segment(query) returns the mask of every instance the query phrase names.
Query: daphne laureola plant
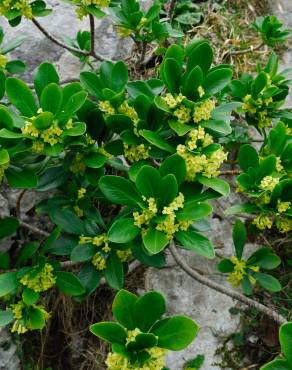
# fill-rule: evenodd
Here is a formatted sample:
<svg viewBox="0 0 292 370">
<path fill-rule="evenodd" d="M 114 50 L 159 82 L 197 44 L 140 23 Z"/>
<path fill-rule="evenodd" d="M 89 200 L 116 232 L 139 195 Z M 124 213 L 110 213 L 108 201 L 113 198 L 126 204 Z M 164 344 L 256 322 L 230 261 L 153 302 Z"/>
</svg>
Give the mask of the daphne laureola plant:
<svg viewBox="0 0 292 370">
<path fill-rule="evenodd" d="M 43 1 L 0 1 L 0 12 L 14 28 L 24 17 L 30 20 L 54 42 L 70 51 L 87 65 L 76 82 L 61 81 L 54 66 L 46 61 L 37 68 L 32 87 L 14 75 L 23 72 L 25 65 L 22 61 L 10 61 L 9 52 L 22 43 L 22 37 L 0 48 L 0 179 L 9 188 L 48 193 L 36 207 L 37 214 L 49 216 L 53 226 L 50 233 L 24 222 L 18 216 L 0 219 L 0 239 L 12 235 L 20 228 L 25 228 L 42 238 L 21 244 L 12 259 L 8 252 L 1 254 L 0 297 L 1 297 L 0 326 L 10 325 L 11 331 L 20 334 L 44 327 L 51 316 L 50 309 L 42 304 L 47 291 L 56 288 L 80 302 L 93 293 L 102 281 L 118 291 L 113 303 L 113 315 L 117 322 L 95 323 L 90 328 L 92 333 L 111 343 L 112 349 L 105 362 L 109 369 L 165 369 L 164 357 L 168 350 L 181 350 L 192 342 L 198 331 L 198 325 L 189 318 L 182 316 L 164 317 L 166 310 L 164 298 L 157 292 L 149 292 L 139 297 L 123 289 L 125 276 L 137 262 L 158 268 L 164 267 L 166 250 L 177 253 L 177 247 L 191 251 L 208 259 L 216 257 L 213 243 L 201 231 L 201 223 L 213 213 L 212 200 L 230 195 L 230 184 L 219 176 L 233 171 L 220 171 L 229 156 L 225 144 L 233 129 L 232 121 L 238 117 L 263 137 L 262 146 L 255 148 L 252 143 L 241 145 L 238 156 L 240 173 L 236 180 L 240 191 L 247 201 L 228 208 L 226 214 L 248 214 L 251 221 L 249 228 L 258 234 L 272 228 L 278 233 L 288 235 L 292 229 L 292 141 L 292 115 L 289 109 L 281 109 L 289 92 L 289 71 L 278 72 L 278 57 L 272 52 L 266 66 L 258 66 L 257 75 L 243 74 L 240 79 L 233 79 L 233 66 L 226 64 L 213 65 L 213 48 L 207 40 L 194 40 L 184 45 L 181 38 L 184 33 L 172 27 L 171 19 L 163 19 L 160 3 L 156 2 L 145 12 L 136 0 L 122 0 L 120 4 L 94 0 L 70 1 L 76 9 L 79 18 L 90 17 L 91 31 L 78 32 L 76 40 L 59 41 L 45 31 L 36 18 L 48 15 L 51 11 Z M 244 294 L 236 293 L 237 299 L 262 311 L 280 324 L 287 320 L 251 298 L 255 287 L 274 292 L 281 291 L 281 283 L 267 271 L 277 268 L 282 261 L 271 248 L 264 246 L 246 257 L 244 246 L 248 239 L 246 225 L 238 219 L 234 225 L 233 236 L 235 256 L 221 259 L 217 267 L 235 287 L 241 285 Z M 155 53 L 164 55 L 155 77 L 146 80 L 129 80 L 127 65 L 122 61 L 103 61 L 97 69 L 90 61 L 104 59 L 96 53 L 94 38 L 94 18 L 105 16 L 104 7 L 110 6 L 109 13 L 113 18 L 120 36 L 133 38 L 140 52 L 138 63 L 141 67 L 145 61 L 148 43 L 155 44 Z M 254 27 L 261 34 L 263 41 L 271 47 L 285 40 L 290 35 L 274 17 L 266 17 L 255 22 Z M 289 323 L 279 331 L 285 359 L 277 359 L 262 369 L 279 369 L 271 364 L 279 362 L 288 369 L 291 354 L 286 333 Z M 170 37 L 181 37 L 167 48 Z M 203 277 L 202 282 L 212 288 L 212 282 Z M 234 297 L 233 291 L 226 289 L 225 294 Z M 5 35 L 1 29 L 1 41 Z"/>
</svg>

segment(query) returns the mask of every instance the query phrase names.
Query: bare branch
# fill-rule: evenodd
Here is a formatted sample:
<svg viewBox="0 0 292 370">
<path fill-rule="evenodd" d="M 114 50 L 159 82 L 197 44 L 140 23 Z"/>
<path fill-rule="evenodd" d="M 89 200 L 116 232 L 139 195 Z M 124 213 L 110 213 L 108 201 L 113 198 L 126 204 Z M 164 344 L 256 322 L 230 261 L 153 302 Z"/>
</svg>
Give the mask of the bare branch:
<svg viewBox="0 0 292 370">
<path fill-rule="evenodd" d="M 235 56 L 242 55 L 259 50 L 260 49 L 264 46 L 264 43 L 262 43 L 256 46 L 255 47 L 251 46 L 247 49 L 232 51 L 227 52 L 224 56 L 224 57 L 229 56 Z"/>
<path fill-rule="evenodd" d="M 246 305 L 255 308 L 280 325 L 288 321 L 283 317 L 273 310 L 258 302 L 252 299 L 247 297 L 242 294 L 232 290 L 230 290 L 224 286 L 215 282 L 208 278 L 202 275 L 190 267 L 184 259 L 180 256 L 174 243 L 171 243 L 170 248 L 171 253 L 173 257 L 179 266 L 190 276 L 197 281 L 206 286 Z"/>
<path fill-rule="evenodd" d="M 19 220 L 19 222 L 21 226 L 34 232 L 37 234 L 41 235 L 45 237 L 48 237 L 50 234 L 47 232 L 42 230 L 35 226 L 29 224 L 23 221 Z"/>
<path fill-rule="evenodd" d="M 69 46 L 56 38 L 51 34 L 34 18 L 32 18 L 32 21 L 37 28 L 51 41 L 61 47 L 71 52 L 78 53 L 84 56 L 91 56 L 97 60 L 102 61 L 106 60 L 105 59 L 105 58 L 101 56 L 94 51 L 95 52 L 86 52 L 82 50 L 72 47 Z"/>
</svg>

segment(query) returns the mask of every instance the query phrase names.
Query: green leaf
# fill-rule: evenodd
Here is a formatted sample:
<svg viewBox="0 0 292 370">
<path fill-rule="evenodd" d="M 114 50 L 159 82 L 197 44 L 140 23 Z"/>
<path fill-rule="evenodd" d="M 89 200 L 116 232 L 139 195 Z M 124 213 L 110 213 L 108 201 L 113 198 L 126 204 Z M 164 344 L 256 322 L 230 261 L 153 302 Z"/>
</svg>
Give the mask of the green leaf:
<svg viewBox="0 0 292 370">
<path fill-rule="evenodd" d="M 107 157 L 99 153 L 89 153 L 84 159 L 84 163 L 85 163 L 87 167 L 94 168 L 99 168 L 103 166 L 107 160 Z"/>
<path fill-rule="evenodd" d="M 225 181 L 217 178 L 209 178 L 201 176 L 199 176 L 198 181 L 202 184 L 216 191 L 222 195 L 226 197 L 228 196 L 230 192 L 230 188 L 229 184 Z"/>
<path fill-rule="evenodd" d="M 12 311 L 13 310 L 8 310 L 2 311 L 1 309 L 0 314 L 0 327 L 6 326 L 7 325 L 11 323 L 14 319 L 14 315 Z"/>
<path fill-rule="evenodd" d="M 243 252 L 245 243 L 246 243 L 247 237 L 246 229 L 244 224 L 242 221 L 238 220 L 236 220 L 236 221 L 233 228 L 233 240 L 235 248 L 236 253 L 236 257 L 240 260 L 242 257 Z"/>
<path fill-rule="evenodd" d="M 257 211 L 257 206 L 253 204 L 249 203 L 244 203 L 236 205 L 227 208 L 224 212 L 225 215 L 229 215 L 241 213 L 246 214 L 251 214 Z"/>
<path fill-rule="evenodd" d="M 127 350 L 132 351 L 137 350 L 141 351 L 142 349 L 154 347 L 156 346 L 158 341 L 156 336 L 154 334 L 148 333 L 141 333 L 136 336 L 134 341 L 129 342 L 126 347 L 127 347 Z"/>
<path fill-rule="evenodd" d="M 201 68 L 197 65 L 196 67 L 192 69 L 185 80 L 184 85 L 184 94 L 185 94 L 187 98 L 192 100 L 195 99 L 196 93 L 197 88 L 202 85 L 203 79 L 203 73 Z"/>
<path fill-rule="evenodd" d="M 0 274 L 0 297 L 2 297 L 12 292 L 17 288 L 19 284 L 17 278 L 17 272 L 8 272 L 6 273 Z"/>
<path fill-rule="evenodd" d="M 121 243 L 121 244 L 130 242 L 136 238 L 136 236 L 140 234 L 140 229 L 136 226 L 134 224 L 134 220 L 131 218 L 120 218 L 114 222 L 110 228 L 108 232 L 108 237 L 111 242 L 117 243 Z"/>
<path fill-rule="evenodd" d="M 30 306 L 37 302 L 37 301 L 39 298 L 39 293 L 36 292 L 31 289 L 30 289 L 26 287 L 23 292 L 22 294 L 22 298 L 25 304 Z"/>
<path fill-rule="evenodd" d="M 195 201 L 186 201 L 183 208 L 176 212 L 176 217 L 178 221 L 193 220 L 199 220 L 203 218 L 208 216 L 212 211 L 213 209 L 210 205 L 206 203 L 202 203 Z"/>
<path fill-rule="evenodd" d="M 234 265 L 230 259 L 222 259 L 218 264 L 217 266 L 219 271 L 223 273 L 231 273 L 234 269 Z"/>
<path fill-rule="evenodd" d="M 101 323 L 97 323 L 90 326 L 90 331 L 95 335 L 108 342 L 112 343 L 125 344 L 127 336 L 127 334 L 125 330 L 120 324 L 112 322 L 99 322 Z"/>
<path fill-rule="evenodd" d="M 270 155 L 262 160 L 260 163 L 258 174 L 258 177 L 261 179 L 272 174 L 275 171 L 276 167 L 276 156 L 274 155 Z"/>
<path fill-rule="evenodd" d="M 291 322 L 283 324 L 280 328 L 279 335 L 279 337 L 281 346 L 281 350 L 291 366 L 292 368 L 292 322 Z"/>
<path fill-rule="evenodd" d="M 169 243 L 168 239 L 164 233 L 153 228 L 149 228 L 147 232 L 143 237 L 143 243 L 147 251 L 151 254 L 156 254 L 163 250 Z"/>
<path fill-rule="evenodd" d="M 252 255 L 249 259 L 250 263 L 258 265 L 261 269 L 271 270 L 277 267 L 281 264 L 281 258 L 274 254 L 272 250 L 268 248 L 260 248 L 254 253 Z"/>
<path fill-rule="evenodd" d="M 174 154 L 165 159 L 162 163 L 159 169 L 159 171 L 162 177 L 166 176 L 168 174 L 173 174 L 176 178 L 177 182 L 179 185 L 184 182 L 186 175 L 186 167 L 185 160 L 180 156 L 176 154 Z"/>
<path fill-rule="evenodd" d="M 29 259 L 33 256 L 38 249 L 40 245 L 38 242 L 29 242 L 25 244 L 24 244 L 22 248 L 19 253 L 16 263 L 17 268 L 18 267 L 24 264 Z"/>
<path fill-rule="evenodd" d="M 123 61 L 119 61 L 113 66 L 111 74 L 111 86 L 112 90 L 119 92 L 123 90 L 125 87 L 127 83 L 128 79 L 128 71 L 127 67 Z"/>
<path fill-rule="evenodd" d="M 117 321 L 129 330 L 133 330 L 137 327 L 135 318 L 134 313 L 134 305 L 137 301 L 138 297 L 132 293 L 122 289 L 118 292 L 113 301 L 112 308 L 113 314 Z"/>
<path fill-rule="evenodd" d="M 29 317 L 30 325 L 31 329 L 36 330 L 40 330 L 44 327 L 46 322 L 44 314 L 38 307 L 31 307 L 29 313 Z"/>
<path fill-rule="evenodd" d="M 163 65 L 163 74 L 162 78 L 166 86 L 170 93 L 178 93 L 180 88 L 181 78 L 181 68 L 177 61 L 172 58 L 168 58 L 164 60 Z"/>
<path fill-rule="evenodd" d="M 216 120 L 209 120 L 201 123 L 200 124 L 201 126 L 210 130 L 219 136 L 224 136 L 229 135 L 232 131 L 232 129 L 229 123 L 223 120 L 220 121 Z"/>
<path fill-rule="evenodd" d="M 82 294 L 86 292 L 80 281 L 73 273 L 60 271 L 55 273 L 57 279 L 56 280 L 56 285 L 60 291 L 64 293 L 66 295 L 73 296 L 77 296 Z"/>
<path fill-rule="evenodd" d="M 247 144 L 240 146 L 239 154 L 238 158 L 239 164 L 242 170 L 246 172 L 248 171 L 249 167 L 256 168 L 259 166 L 259 159 L 258 154 L 255 148 L 248 144 Z"/>
<path fill-rule="evenodd" d="M 87 90 L 89 94 L 98 98 L 99 99 L 103 99 L 102 89 L 105 87 L 95 73 L 89 72 L 82 72 L 80 75 L 80 81 L 83 87 Z"/>
<path fill-rule="evenodd" d="M 138 328 L 143 332 L 148 332 L 153 325 L 154 325 L 156 321 L 160 319 L 162 315 L 166 312 L 166 305 L 165 301 L 163 297 L 160 293 L 152 291 L 145 294 L 138 299 L 134 305 L 133 311 L 136 323 Z"/>
<path fill-rule="evenodd" d="M 70 234 L 81 235 L 85 233 L 85 230 L 83 221 L 78 218 L 74 213 L 67 209 L 61 209 L 55 208 L 57 209 L 53 209 L 50 213 L 50 216 L 53 222 L 63 230 L 68 233 Z"/>
<path fill-rule="evenodd" d="M 178 192 L 178 186 L 176 178 L 173 174 L 168 174 L 161 179 L 158 190 L 159 190 L 159 199 L 160 203 L 164 206 L 168 205 L 173 201 L 176 196 Z"/>
<path fill-rule="evenodd" d="M 121 261 L 115 253 L 112 253 L 108 259 L 107 260 L 107 266 L 104 275 L 107 282 L 111 287 L 117 290 L 123 289 L 122 288 L 124 284 L 124 276 L 123 265 Z"/>
<path fill-rule="evenodd" d="M 282 287 L 280 283 L 277 279 L 272 276 L 268 274 L 257 272 L 254 275 L 255 278 L 262 287 L 272 292 L 277 292 L 281 291 Z"/>
<path fill-rule="evenodd" d="M 36 114 L 38 109 L 33 96 L 32 92 L 26 84 L 22 81 L 12 77 L 6 79 L 6 92 L 8 97 L 10 101 L 20 112 L 22 114 L 27 117 L 31 117 Z"/>
<path fill-rule="evenodd" d="M 13 234 L 16 232 L 19 226 L 19 223 L 17 219 L 13 217 L 9 217 L 1 219 L 0 220 L 0 239 L 4 238 Z"/>
<path fill-rule="evenodd" d="M 188 72 L 193 70 L 196 66 L 200 67 L 204 74 L 206 74 L 210 67 L 212 63 L 213 59 L 213 52 L 211 47 L 209 43 L 205 41 L 198 44 L 198 45 L 193 48 L 189 54 L 189 56 L 187 64 L 187 70 Z"/>
<path fill-rule="evenodd" d="M 9 73 L 14 74 L 21 74 L 25 71 L 26 67 L 25 63 L 23 61 L 19 60 L 11 60 L 13 61 L 9 61 L 6 65 L 5 68 Z"/>
<path fill-rule="evenodd" d="M 140 201 L 141 203 L 141 198 L 133 184 L 128 180 L 122 177 L 118 176 L 107 175 L 102 177 L 99 182 L 100 189 L 107 199 L 113 203 L 131 206 L 136 206 Z"/>
<path fill-rule="evenodd" d="M 175 152 L 175 149 L 170 145 L 162 138 L 156 133 L 149 130 L 141 130 L 140 129 L 139 134 L 143 137 L 151 144 L 159 148 L 168 152 L 173 153 Z"/>
<path fill-rule="evenodd" d="M 184 123 L 177 121 L 173 120 L 169 120 L 168 123 L 171 129 L 179 136 L 185 136 L 189 131 L 193 129 L 193 127 Z"/>
<path fill-rule="evenodd" d="M 72 127 L 68 129 L 64 130 L 64 136 L 72 136 L 70 137 L 80 136 L 84 134 L 85 134 L 86 130 L 86 124 L 83 122 L 74 122 L 73 127 Z"/>
<path fill-rule="evenodd" d="M 36 175 L 34 171 L 32 170 L 26 169 L 20 170 L 22 169 L 15 169 L 9 168 L 9 169 L 5 171 L 5 175 L 11 187 L 21 189 L 29 189 L 37 187 L 37 184 L 38 180 Z"/>
<path fill-rule="evenodd" d="M 174 351 L 178 351 L 183 349 L 187 347 L 195 338 L 199 330 L 198 325 L 194 321 L 187 317 L 183 316 L 176 316 L 164 319 L 156 323 L 150 331 L 158 337 L 158 347 L 165 348 Z"/>
<path fill-rule="evenodd" d="M 83 245 L 84 244 L 75 246 L 71 253 L 70 258 L 71 261 L 76 262 L 85 262 L 91 260 L 94 255 L 96 254 L 97 250 L 96 246 L 91 244 L 87 244 Z"/>
<path fill-rule="evenodd" d="M 161 180 L 161 177 L 158 170 L 153 167 L 149 166 L 143 166 L 138 173 L 135 181 L 136 185 L 138 191 L 147 198 L 154 197 L 152 198 L 157 198 L 157 197 L 159 193 L 159 189 L 158 187 Z"/>
<path fill-rule="evenodd" d="M 52 125 L 54 117 L 53 113 L 49 112 L 42 112 L 44 113 L 40 113 L 36 118 L 33 123 L 34 127 L 35 127 L 38 129 L 43 130 L 48 128 Z"/>
<path fill-rule="evenodd" d="M 0 130 L 0 137 L 6 139 L 19 139 L 24 137 L 23 134 L 18 133 L 8 130 L 5 128 L 4 128 Z"/>
<path fill-rule="evenodd" d="M 230 83 L 232 77 L 233 71 L 229 68 L 218 68 L 208 73 L 204 81 L 203 87 L 207 93 L 211 94 L 215 94 L 222 90 Z"/>
<path fill-rule="evenodd" d="M 88 263 L 83 265 L 78 275 L 78 277 L 82 285 L 86 290 L 86 293 L 81 296 L 78 296 L 78 298 L 82 299 L 94 292 L 98 286 L 99 286 L 102 274 L 101 271 L 98 271 L 95 266 L 94 266 L 90 263 Z"/>
<path fill-rule="evenodd" d="M 176 238 L 183 248 L 194 251 L 195 252 L 204 257 L 209 259 L 213 259 L 215 256 L 215 252 L 214 247 L 210 240 L 201 234 L 194 231 L 180 231 L 175 234 L 175 238 Z"/>
<path fill-rule="evenodd" d="M 63 106 L 61 112 L 58 114 L 57 119 L 64 122 L 68 120 L 82 107 L 85 102 L 87 97 L 87 93 L 84 91 L 80 91 L 70 96 L 70 97 L 67 102 Z M 64 104 L 64 100 L 63 99 L 63 104 Z"/>
<path fill-rule="evenodd" d="M 277 359 L 273 361 L 266 364 L 259 369 L 261 370 L 291 370 L 291 366 L 290 365 L 286 360 L 282 359 Z"/>
<path fill-rule="evenodd" d="M 53 114 L 57 114 L 61 108 L 62 104 L 63 96 L 62 89 L 55 83 L 51 83 L 45 87 L 42 92 L 40 99 L 40 104 L 43 111 L 47 111 L 53 113 Z"/>
<path fill-rule="evenodd" d="M 52 83 L 59 84 L 59 77 L 55 68 L 52 64 L 45 62 L 38 67 L 37 72 L 35 76 L 34 83 L 35 90 L 40 100 L 41 96 L 41 95 L 43 91 L 46 86 Z"/>
</svg>

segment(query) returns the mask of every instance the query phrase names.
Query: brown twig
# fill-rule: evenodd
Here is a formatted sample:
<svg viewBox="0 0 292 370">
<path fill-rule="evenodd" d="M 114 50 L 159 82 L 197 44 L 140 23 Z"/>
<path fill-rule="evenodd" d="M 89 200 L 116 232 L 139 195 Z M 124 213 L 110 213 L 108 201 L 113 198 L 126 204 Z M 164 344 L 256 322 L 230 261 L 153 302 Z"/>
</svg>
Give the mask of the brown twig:
<svg viewBox="0 0 292 370">
<path fill-rule="evenodd" d="M 32 18 L 32 21 L 37 28 L 51 41 L 61 47 L 69 51 L 74 53 L 78 53 L 84 56 L 91 56 L 97 60 L 102 61 L 106 59 L 94 51 L 92 54 L 92 51 L 88 52 L 86 52 L 77 48 L 71 47 L 56 38 L 51 34 L 34 18 Z"/>
<path fill-rule="evenodd" d="M 227 171 L 222 171 L 220 172 L 220 176 L 229 176 L 238 175 L 242 172 L 239 170 L 225 170 Z"/>
<path fill-rule="evenodd" d="M 286 322 L 286 319 L 273 310 L 258 302 L 252 299 L 247 297 L 242 294 L 235 291 L 227 288 L 221 284 L 219 284 L 204 276 L 203 276 L 193 269 L 192 269 L 178 252 L 176 247 L 172 242 L 169 248 L 173 257 L 177 263 L 187 274 L 200 283 L 231 298 L 236 300 L 248 306 L 256 309 L 264 314 L 280 325 Z"/>
<path fill-rule="evenodd" d="M 224 57 L 229 56 L 235 56 L 242 55 L 259 50 L 260 49 L 264 46 L 264 43 L 262 43 L 256 46 L 255 47 L 251 46 L 247 49 L 231 51 L 227 52 L 224 56 Z"/>
<path fill-rule="evenodd" d="M 42 230 L 35 226 L 29 224 L 23 221 L 19 220 L 19 222 L 20 226 L 21 226 L 34 232 L 45 237 L 48 237 L 50 234 L 47 232 Z"/>
</svg>

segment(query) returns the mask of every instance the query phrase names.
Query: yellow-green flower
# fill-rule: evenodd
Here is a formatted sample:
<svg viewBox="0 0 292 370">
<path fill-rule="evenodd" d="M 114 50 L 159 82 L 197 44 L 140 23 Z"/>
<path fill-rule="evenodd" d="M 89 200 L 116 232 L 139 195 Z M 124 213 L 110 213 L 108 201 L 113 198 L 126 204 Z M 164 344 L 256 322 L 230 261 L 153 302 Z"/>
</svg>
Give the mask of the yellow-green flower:
<svg viewBox="0 0 292 370">
<path fill-rule="evenodd" d="M 41 271 L 40 271 L 35 274 L 30 272 L 24 275 L 20 280 L 21 284 L 22 284 L 35 291 L 36 292 L 42 292 L 47 290 L 51 288 L 55 285 L 56 281 L 56 278 L 53 273 L 54 270 L 51 264 L 46 263 Z"/>
<path fill-rule="evenodd" d="M 132 163 L 135 162 L 139 162 L 137 161 L 148 159 L 150 156 L 149 149 L 150 151 L 151 147 L 147 147 L 143 144 L 137 145 L 132 145 L 124 144 L 124 155 L 127 160 Z"/>
<path fill-rule="evenodd" d="M 260 230 L 271 229 L 272 225 L 273 225 L 273 221 L 270 219 L 268 215 L 264 214 L 260 214 L 254 219 L 252 223 Z"/>
<path fill-rule="evenodd" d="M 5 68 L 8 61 L 8 59 L 5 55 L 1 54 L 0 55 L 0 68 Z"/>
<path fill-rule="evenodd" d="M 208 120 L 211 118 L 211 114 L 212 112 L 215 108 L 216 103 L 214 100 L 208 99 L 198 104 L 195 108 L 193 114 L 193 119 L 195 123 L 198 123 L 204 120 Z"/>
<path fill-rule="evenodd" d="M 280 217 L 276 219 L 276 226 L 279 232 L 282 233 L 287 233 L 292 231 L 292 218 L 284 217 Z"/>
<path fill-rule="evenodd" d="M 275 187 L 279 182 L 279 178 L 275 178 L 271 176 L 267 176 L 262 179 L 260 184 L 259 187 L 263 190 L 270 191 L 272 192 Z"/>
</svg>

